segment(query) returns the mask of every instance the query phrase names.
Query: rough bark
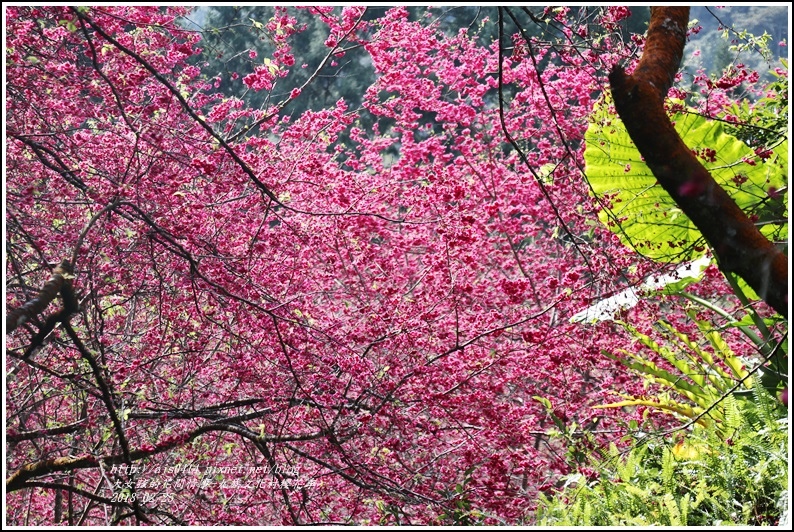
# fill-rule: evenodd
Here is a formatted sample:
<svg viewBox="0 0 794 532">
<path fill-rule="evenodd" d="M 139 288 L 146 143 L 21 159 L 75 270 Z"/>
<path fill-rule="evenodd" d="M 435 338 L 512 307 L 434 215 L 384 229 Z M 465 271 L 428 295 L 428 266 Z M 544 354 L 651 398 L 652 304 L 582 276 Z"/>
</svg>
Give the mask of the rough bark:
<svg viewBox="0 0 794 532">
<path fill-rule="evenodd" d="M 11 310 L 7 315 L 6 322 L 6 334 L 9 334 L 21 325 L 42 312 L 57 296 L 64 288 L 70 289 L 72 281 L 72 267 L 68 260 L 63 260 L 55 269 L 51 278 L 42 288 L 37 297 L 29 301 L 19 308 Z"/>
<path fill-rule="evenodd" d="M 620 67 L 615 67 L 609 77 L 616 109 L 630 136 L 661 186 L 665 189 L 700 231 L 711 247 L 723 272 L 738 274 L 773 308 L 784 317 L 788 316 L 788 272 L 786 255 L 764 236 L 721 186 L 714 179 L 678 135 L 664 109 L 663 103 L 683 56 L 689 13 L 689 7 L 659 7 L 651 7 L 651 17 L 645 49 L 637 67 L 630 76 Z"/>
</svg>

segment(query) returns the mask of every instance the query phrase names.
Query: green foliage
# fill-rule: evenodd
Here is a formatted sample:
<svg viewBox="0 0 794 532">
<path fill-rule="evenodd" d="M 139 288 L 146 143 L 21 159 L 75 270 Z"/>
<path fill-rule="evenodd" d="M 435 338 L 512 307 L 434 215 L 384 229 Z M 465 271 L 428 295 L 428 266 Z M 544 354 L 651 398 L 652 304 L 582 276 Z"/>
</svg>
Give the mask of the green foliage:
<svg viewBox="0 0 794 532">
<path fill-rule="evenodd" d="M 754 149 L 757 153 L 772 154 L 764 166 L 771 162 L 770 172 L 779 173 L 783 180 L 771 179 L 767 186 L 767 193 L 753 209 L 751 213 L 757 217 L 762 233 L 780 246 L 787 246 L 788 238 L 788 133 L 789 129 L 788 102 L 788 62 L 784 59 L 779 59 L 783 68 L 769 71 L 775 80 L 765 87 L 764 96 L 751 105 L 746 101 L 734 103 L 724 114 L 733 121 L 726 125 L 726 131 Z M 740 280 L 743 290 L 747 291 L 746 285 Z M 757 299 L 753 293 L 750 299 Z"/>
<path fill-rule="evenodd" d="M 729 47 L 729 51 L 735 54 L 750 50 L 759 53 L 763 59 L 769 62 L 772 60 L 772 53 L 769 46 L 772 38 L 770 34 L 765 31 L 760 35 L 754 33 L 745 29 L 739 31 L 729 28 L 723 28 L 721 33 L 724 40 L 734 42 Z"/>
<path fill-rule="evenodd" d="M 605 99 L 593 112 L 592 121 L 585 135 L 586 147 L 584 154 L 587 178 L 593 193 L 608 206 L 598 214 L 602 222 L 619 235 L 624 244 L 651 259 L 669 262 L 677 262 L 701 256 L 705 250 L 700 233 L 661 186 L 642 159 L 622 123 L 610 108 L 609 102 Z M 689 112 L 675 114 L 672 119 L 684 143 L 695 151 L 714 178 L 732 197 L 745 212 L 758 215 L 762 233 L 768 237 L 783 240 L 787 239 L 787 222 L 782 214 L 785 203 L 788 166 L 788 143 L 785 139 L 769 149 L 771 153 L 763 160 L 747 144 L 728 132 L 724 123 Z"/>
<path fill-rule="evenodd" d="M 468 486 L 471 480 L 471 476 L 474 471 L 474 466 L 464 472 L 464 477 L 462 482 L 455 485 L 454 489 L 450 490 L 444 490 L 440 493 L 447 504 L 446 510 L 439 517 L 440 524 L 460 526 L 469 526 L 479 524 L 483 519 L 483 514 L 479 511 L 473 508 L 471 503 L 467 496 Z"/>
<path fill-rule="evenodd" d="M 753 386 L 755 401 L 741 402 L 729 398 L 721 429 L 697 427 L 691 431 L 679 431 L 674 437 L 646 436 L 628 437 L 621 448 L 613 444 L 603 453 L 607 456 L 594 462 L 597 479 L 588 482 L 577 473 L 568 487 L 552 496 L 541 495 L 532 524 L 544 526 L 645 526 L 654 525 L 677 526 L 776 525 L 784 509 L 779 502 L 785 499 L 788 473 L 787 438 L 787 420 L 780 404 L 760 386 Z"/>
<path fill-rule="evenodd" d="M 708 323 L 697 319 L 689 313 L 705 342 L 696 341 L 663 320 L 657 322 L 658 333 L 666 340 L 666 344 L 658 344 L 653 338 L 638 331 L 629 324 L 621 323 L 636 340 L 668 364 L 668 368 L 661 367 L 651 358 L 642 354 L 621 350 L 622 357 L 606 352 L 602 353 L 643 376 L 647 382 L 661 387 L 661 392 L 652 398 L 637 398 L 626 396 L 626 400 L 599 406 L 598 408 L 611 408 L 631 406 L 645 406 L 675 414 L 694 420 L 704 426 L 711 426 L 713 422 L 722 423 L 727 415 L 725 409 L 729 401 L 719 401 L 733 392 L 753 389 L 743 362 L 736 356 L 721 335 Z M 704 349 L 704 343 L 710 347 Z"/>
<path fill-rule="evenodd" d="M 749 302 L 734 279 L 729 278 L 746 314 L 739 320 L 716 304 L 682 290 L 663 297 L 679 297 L 688 302 L 687 314 L 697 328 L 697 334 L 686 334 L 664 320 L 656 322 L 656 337 L 662 339 L 662 344 L 626 323 L 621 324 L 645 350 L 634 352 L 622 350 L 617 354 L 604 352 L 605 356 L 617 361 L 643 377 L 649 385 L 658 385 L 659 393 L 653 397 L 637 397 L 623 396 L 625 400 L 599 407 L 606 408 L 633 406 L 646 406 L 694 420 L 704 426 L 723 423 L 732 400 L 749 401 L 753 400 L 752 385 L 757 381 L 748 377 L 756 370 L 764 388 L 774 395 L 787 381 L 787 346 L 786 321 L 779 317 L 763 319 Z M 708 309 L 728 322 L 724 327 L 737 330 L 754 344 L 757 354 L 755 360 L 735 354 L 718 328 L 706 321 L 697 319 L 696 311 L 698 307 Z M 765 363 L 764 368 L 745 368 Z"/>
<path fill-rule="evenodd" d="M 584 469 L 581 453 L 568 452 L 568 461 L 577 472 L 562 479 L 563 489 L 552 496 L 541 495 L 531 524 L 545 526 L 677 526 L 776 525 L 787 507 L 788 449 L 787 411 L 773 395 L 786 381 L 787 343 L 777 328 L 786 323 L 779 318 L 764 320 L 753 308 L 751 301 L 758 298 L 741 280 L 728 276 L 728 280 L 747 314 L 737 319 L 714 303 L 684 291 L 691 280 L 665 286 L 663 297 L 678 297 L 712 310 L 752 341 L 760 358 L 772 362 L 762 369 L 749 369 L 752 360 L 735 354 L 719 329 L 689 313 L 696 330 L 687 334 L 666 321 L 658 320 L 653 334 L 645 334 L 628 324 L 622 324 L 641 348 L 637 351 L 622 350 L 604 354 L 644 377 L 650 392 L 642 397 L 629 396 L 600 408 L 647 406 L 646 413 L 666 412 L 685 422 L 679 429 L 656 434 L 656 416 L 646 416 L 642 433 L 636 421 L 628 423 L 632 434 L 621 443 L 591 454 Z M 777 79 L 766 87 L 766 96 L 755 102 L 739 101 L 714 121 L 684 109 L 671 117 L 680 136 L 717 181 L 746 213 L 755 219 L 765 237 L 783 244 L 787 241 L 788 121 L 788 85 L 785 73 L 775 73 Z M 606 98 L 594 110 L 592 122 L 586 134 L 585 170 L 592 192 L 605 206 L 599 217 L 627 246 L 656 261 L 678 262 L 702 255 L 706 250 L 698 230 L 657 183 Z M 746 33 L 738 33 L 743 48 L 767 48 L 769 35 L 756 39 Z M 674 102 L 674 107 L 683 109 L 683 102 Z"/>
<path fill-rule="evenodd" d="M 653 436 L 655 417 L 649 416 L 641 433 L 636 422 L 628 424 L 635 436 L 627 436 L 620 448 L 614 444 L 589 456 L 587 477 L 578 472 L 563 479 L 564 489 L 553 496 L 541 495 L 532 524 L 562 526 L 670 526 L 775 525 L 786 508 L 788 468 L 788 430 L 787 411 L 764 385 L 758 373 L 752 375 L 743 365 L 748 362 L 737 357 L 719 331 L 690 312 L 690 317 L 698 328 L 695 333 L 686 334 L 664 321 L 657 322 L 657 340 L 627 324 L 622 324 L 645 349 L 640 352 L 622 351 L 620 357 L 610 353 L 605 354 L 641 375 L 659 390 L 654 396 L 630 397 L 601 408 L 643 406 L 676 415 L 687 422 L 682 428 Z M 773 348 L 775 320 L 764 321 L 749 306 L 749 313 L 740 320 L 733 319 L 728 326 L 735 327 L 754 342 L 760 353 L 771 357 L 776 349 L 786 351 L 782 341 Z M 732 317 L 714 304 L 682 292 L 677 295 L 707 307 L 726 318 Z M 569 450 L 568 459 L 572 467 L 582 471 L 582 456 Z"/>
</svg>

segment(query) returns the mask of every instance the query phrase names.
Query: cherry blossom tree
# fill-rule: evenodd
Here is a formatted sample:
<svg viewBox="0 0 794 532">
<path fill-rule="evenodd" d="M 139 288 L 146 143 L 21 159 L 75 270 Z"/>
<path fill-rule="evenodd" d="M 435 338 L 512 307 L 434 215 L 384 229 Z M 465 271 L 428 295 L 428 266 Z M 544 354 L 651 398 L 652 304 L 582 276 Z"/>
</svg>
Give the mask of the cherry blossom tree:
<svg viewBox="0 0 794 532">
<path fill-rule="evenodd" d="M 592 411 L 613 389 L 642 394 L 642 383 L 600 352 L 631 343 L 623 329 L 609 322 L 586 326 L 569 319 L 591 303 L 672 268 L 638 256 L 596 218 L 600 207 L 583 178 L 583 141 L 590 114 L 614 65 L 636 61 L 643 39 L 623 39 L 627 8 L 508 10 L 449 35 L 438 28 L 439 8 L 414 21 L 401 6 L 372 21 L 363 7 L 303 7 L 327 26 L 327 54 L 303 87 L 354 48 L 365 50 L 377 77 L 356 109 L 341 99 L 327 108 L 291 116 L 290 102 L 301 98 L 301 87 L 279 97 L 279 82 L 303 67 L 291 49 L 303 30 L 285 8 L 260 26 L 274 49 L 249 71 L 230 74 L 251 91 L 270 95 L 259 108 L 217 91 L 222 80 L 205 76 L 200 35 L 179 24 L 188 7 L 6 7 L 7 87 L 6 155 L 7 393 L 7 520 L 14 524 L 434 524 L 466 522 L 515 523 L 530 514 L 536 494 L 572 468 L 564 447 L 607 441 L 644 412 Z M 650 326 L 662 305 L 645 299 L 629 312 L 638 328 Z M 698 286 L 709 297 L 728 297 L 729 289 L 713 266 Z M 566 441 L 549 437 L 558 422 L 577 426 Z M 484 27 L 499 23 L 499 39 L 480 39 Z M 521 30 L 533 24 L 546 29 L 541 39 Z"/>
</svg>

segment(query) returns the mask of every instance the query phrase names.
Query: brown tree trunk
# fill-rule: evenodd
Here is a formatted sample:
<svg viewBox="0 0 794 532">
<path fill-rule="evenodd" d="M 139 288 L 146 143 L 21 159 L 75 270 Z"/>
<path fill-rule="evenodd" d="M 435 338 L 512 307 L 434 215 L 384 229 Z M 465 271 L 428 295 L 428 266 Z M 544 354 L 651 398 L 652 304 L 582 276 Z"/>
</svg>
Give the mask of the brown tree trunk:
<svg viewBox="0 0 794 532">
<path fill-rule="evenodd" d="M 775 311 L 788 318 L 788 278 L 787 257 L 757 229 L 755 225 L 711 175 L 679 137 L 665 111 L 663 104 L 683 56 L 689 13 L 689 7 L 658 7 L 651 7 L 651 17 L 645 49 L 638 66 L 630 76 L 617 65 L 610 74 L 609 79 L 616 108 L 638 150 L 658 181 L 700 231 L 711 247 L 722 272 L 739 274 Z"/>
<path fill-rule="evenodd" d="M 72 267 L 68 260 L 64 260 L 55 269 L 51 278 L 43 287 L 37 296 L 20 307 L 9 311 L 6 318 L 6 334 L 10 334 L 15 329 L 40 313 L 57 297 L 58 293 L 62 291 L 64 287 L 71 288 L 72 278 Z"/>
</svg>

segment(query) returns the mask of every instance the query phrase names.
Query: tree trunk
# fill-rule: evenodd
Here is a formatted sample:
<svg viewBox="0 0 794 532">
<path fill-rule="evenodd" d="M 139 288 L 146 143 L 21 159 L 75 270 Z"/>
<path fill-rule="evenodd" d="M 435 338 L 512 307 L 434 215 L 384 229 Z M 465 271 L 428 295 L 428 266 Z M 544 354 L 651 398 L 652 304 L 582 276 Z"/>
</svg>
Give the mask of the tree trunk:
<svg viewBox="0 0 794 532">
<path fill-rule="evenodd" d="M 71 287 L 72 280 L 72 267 L 68 260 L 63 260 L 55 269 L 51 278 L 43 287 L 37 296 L 20 307 L 9 311 L 6 318 L 6 334 L 10 334 L 18 327 L 42 312 L 57 296 L 65 287 Z"/>
<path fill-rule="evenodd" d="M 757 229 L 755 225 L 711 175 L 679 137 L 665 111 L 663 104 L 683 56 L 689 13 L 689 7 L 659 7 L 652 7 L 647 41 L 640 63 L 631 75 L 626 75 L 622 67 L 615 66 L 609 77 L 616 108 L 638 150 L 660 184 L 701 232 L 711 247 L 723 272 L 738 274 L 764 300 L 781 315 L 788 317 L 788 280 L 787 257 Z"/>
</svg>

